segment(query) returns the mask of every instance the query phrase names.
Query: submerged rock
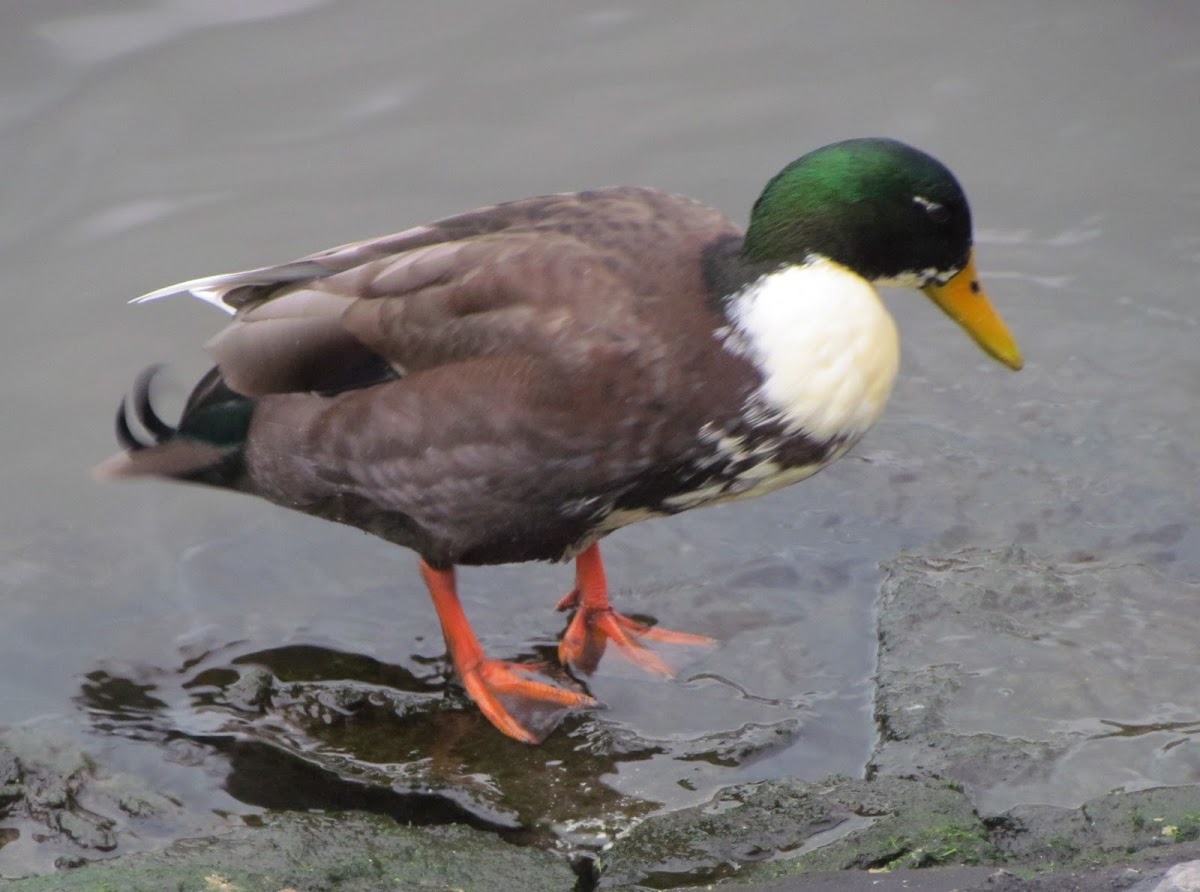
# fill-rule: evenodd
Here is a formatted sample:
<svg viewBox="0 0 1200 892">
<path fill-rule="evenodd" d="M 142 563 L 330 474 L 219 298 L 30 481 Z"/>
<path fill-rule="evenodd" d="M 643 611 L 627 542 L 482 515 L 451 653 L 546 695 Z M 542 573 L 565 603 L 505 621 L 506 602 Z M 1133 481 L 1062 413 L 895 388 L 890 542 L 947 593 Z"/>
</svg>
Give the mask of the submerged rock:
<svg viewBox="0 0 1200 892">
<path fill-rule="evenodd" d="M 101 768 L 66 729 L 52 723 L 43 723 L 0 732 L 0 877 L 17 876 L 58 866 L 73 866 L 120 852 L 132 852 L 161 846 L 163 834 L 183 835 L 221 824 L 219 816 L 192 813 L 178 802 L 150 788 L 142 779 Z"/>
<path fill-rule="evenodd" d="M 1179 608 L 1195 600 L 1195 585 L 1135 562 L 1106 563 L 1081 555 L 1058 559 L 1015 548 L 966 548 L 947 555 L 903 554 L 885 563 L 880 606 L 876 717 L 881 736 L 868 770 L 883 775 L 943 778 L 961 785 L 984 813 L 998 813 L 1026 801 L 1073 805 L 1119 787 L 1135 789 L 1197 780 L 1195 736 L 1200 730 L 1194 711 L 1196 642 L 1200 639 L 1200 614 Z"/>
</svg>

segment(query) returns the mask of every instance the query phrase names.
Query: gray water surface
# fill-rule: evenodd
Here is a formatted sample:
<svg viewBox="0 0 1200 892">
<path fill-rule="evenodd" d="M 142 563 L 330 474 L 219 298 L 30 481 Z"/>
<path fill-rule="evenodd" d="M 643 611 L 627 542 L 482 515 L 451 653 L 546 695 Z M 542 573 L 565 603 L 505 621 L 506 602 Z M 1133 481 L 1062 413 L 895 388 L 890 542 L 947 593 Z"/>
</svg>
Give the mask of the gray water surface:
<svg viewBox="0 0 1200 892">
<path fill-rule="evenodd" d="M 114 450 L 111 417 L 136 372 L 157 359 L 173 363 L 175 405 L 205 364 L 200 346 L 223 322 L 213 308 L 178 300 L 130 309 L 126 299 L 177 280 L 276 262 L 510 197 L 616 183 L 648 183 L 698 196 L 742 221 L 765 180 L 799 153 L 849 135 L 891 135 L 926 148 L 955 169 L 972 200 L 982 276 L 1029 360 L 1017 376 L 988 360 L 917 293 L 889 295 L 905 343 L 901 378 L 886 416 L 851 457 L 809 482 L 762 499 L 641 525 L 610 537 L 606 554 L 619 608 L 722 639 L 671 682 L 636 676 L 609 659 L 590 685 L 608 710 L 568 725 L 548 747 L 511 756 L 525 769 L 570 774 L 575 824 L 509 803 L 524 824 L 605 834 L 639 811 L 701 802 L 720 784 L 773 777 L 862 773 L 874 739 L 872 708 L 879 564 L 902 551 L 1022 545 L 1050 563 L 1081 557 L 1142 565 L 1200 596 L 1200 445 L 1200 114 L 1200 8 L 1191 2 L 1014 4 L 593 3 L 268 0 L 55 1 L 0 9 L 0 256 L 8 316 L 0 338 L 0 726 L 47 725 L 181 801 L 192 815 L 251 812 L 268 803 L 233 783 L 238 754 L 205 741 L 233 733 L 195 691 L 285 647 L 307 646 L 315 661 L 367 656 L 436 697 L 446 693 L 440 634 L 411 553 L 239 496 L 165 484 L 95 485 L 87 469 Z M 568 567 L 526 566 L 464 571 L 463 601 L 491 653 L 526 656 L 552 646 L 563 620 L 551 608 L 571 583 Z M 455 766 L 438 777 L 503 792 L 509 782 L 478 766 L 470 747 L 507 747 L 468 707 L 461 728 L 431 724 L 414 747 L 356 753 L 396 786 L 424 758 Z M 1149 602 L 1114 615 L 1104 633 L 1125 643 L 1118 659 L 1135 662 L 1198 604 Z M 1199 701 L 1163 703 L 1148 674 L 1144 690 L 1043 720 L 1147 722 L 1200 713 Z M 1103 745 L 1043 800 L 1070 805 L 1124 782 Z M 1160 759 L 1150 739 L 1120 738 L 1120 761 L 1137 763 L 1136 783 L 1197 781 L 1196 764 Z M 261 732 L 266 747 L 321 760 L 321 744 L 285 728 Z M 251 773 L 269 789 L 272 759 L 258 758 Z M 598 740 L 638 740 L 629 758 Z M 35 855 L 15 845 L 0 853 L 0 863 Z M 507 799 L 470 794 L 467 810 Z M 764 728 L 770 739 L 728 755 Z"/>
</svg>

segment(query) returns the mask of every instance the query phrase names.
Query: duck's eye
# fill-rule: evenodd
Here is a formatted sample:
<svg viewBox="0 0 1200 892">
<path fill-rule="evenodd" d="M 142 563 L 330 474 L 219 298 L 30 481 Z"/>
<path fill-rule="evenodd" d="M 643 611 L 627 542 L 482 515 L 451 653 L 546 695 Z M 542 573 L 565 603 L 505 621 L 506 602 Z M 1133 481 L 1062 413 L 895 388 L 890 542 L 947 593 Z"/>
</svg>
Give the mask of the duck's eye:
<svg viewBox="0 0 1200 892">
<path fill-rule="evenodd" d="M 921 207 L 931 221 L 937 224 L 945 223 L 950 217 L 950 211 L 943 205 L 920 196 L 913 196 L 913 202 Z"/>
</svg>

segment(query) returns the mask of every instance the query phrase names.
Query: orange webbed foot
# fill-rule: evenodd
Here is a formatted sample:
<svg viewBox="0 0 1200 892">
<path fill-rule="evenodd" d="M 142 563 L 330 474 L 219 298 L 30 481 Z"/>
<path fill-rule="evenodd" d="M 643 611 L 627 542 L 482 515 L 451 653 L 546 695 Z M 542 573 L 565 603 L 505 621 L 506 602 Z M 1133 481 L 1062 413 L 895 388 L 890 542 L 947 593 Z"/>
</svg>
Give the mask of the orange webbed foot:
<svg viewBox="0 0 1200 892">
<path fill-rule="evenodd" d="M 537 679 L 540 674 L 537 667 L 499 660 L 485 659 L 477 665 L 459 673 L 467 692 L 485 716 L 503 733 L 520 741 L 533 744 L 541 743 L 571 710 L 598 706 L 593 697 Z"/>
<path fill-rule="evenodd" d="M 498 730 L 519 741 L 532 744 L 541 743 L 569 711 L 598 705 L 597 701 L 583 693 L 560 687 L 549 680 L 536 666 L 487 658 L 465 615 L 457 595 L 454 570 L 434 568 L 422 559 L 420 567 L 440 620 L 451 660 L 468 693 L 484 715 Z"/>
<path fill-rule="evenodd" d="M 558 603 L 557 610 L 576 610 L 559 644 L 559 656 L 562 663 L 589 674 L 595 670 L 610 640 L 618 647 L 623 656 L 646 671 L 667 677 L 675 677 L 676 669 L 644 642 L 668 645 L 697 646 L 711 647 L 717 644 L 716 640 L 707 636 L 669 630 L 643 624 L 617 613 L 608 601 L 606 580 L 598 546 L 593 544 L 577 557 L 577 579 L 575 589 Z"/>
</svg>

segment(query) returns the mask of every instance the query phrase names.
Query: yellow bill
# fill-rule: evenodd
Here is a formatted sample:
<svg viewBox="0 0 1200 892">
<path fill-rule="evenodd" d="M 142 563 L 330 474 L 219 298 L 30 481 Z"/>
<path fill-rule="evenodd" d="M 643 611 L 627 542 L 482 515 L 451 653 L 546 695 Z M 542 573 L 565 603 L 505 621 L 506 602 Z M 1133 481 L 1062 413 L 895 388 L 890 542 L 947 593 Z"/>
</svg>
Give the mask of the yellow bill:
<svg viewBox="0 0 1200 892">
<path fill-rule="evenodd" d="M 979 281 L 973 250 L 964 268 L 943 285 L 931 284 L 922 289 L 931 300 L 966 331 L 987 354 L 1015 370 L 1022 369 L 1023 361 L 1019 348 L 1003 320 L 991 305 Z"/>
</svg>

